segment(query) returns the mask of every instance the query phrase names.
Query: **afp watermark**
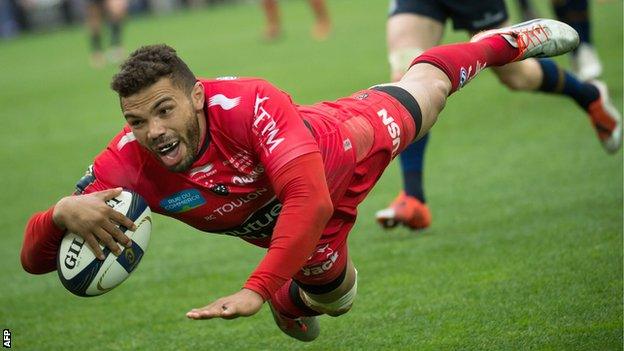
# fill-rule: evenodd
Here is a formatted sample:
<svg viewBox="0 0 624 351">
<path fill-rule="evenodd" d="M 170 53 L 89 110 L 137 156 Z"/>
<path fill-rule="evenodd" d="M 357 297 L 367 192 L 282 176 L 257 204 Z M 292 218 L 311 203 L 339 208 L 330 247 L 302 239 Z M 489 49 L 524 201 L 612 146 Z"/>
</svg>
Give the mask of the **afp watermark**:
<svg viewBox="0 0 624 351">
<path fill-rule="evenodd" d="M 11 348 L 11 333 L 9 329 L 3 329 L 3 348 Z"/>
</svg>

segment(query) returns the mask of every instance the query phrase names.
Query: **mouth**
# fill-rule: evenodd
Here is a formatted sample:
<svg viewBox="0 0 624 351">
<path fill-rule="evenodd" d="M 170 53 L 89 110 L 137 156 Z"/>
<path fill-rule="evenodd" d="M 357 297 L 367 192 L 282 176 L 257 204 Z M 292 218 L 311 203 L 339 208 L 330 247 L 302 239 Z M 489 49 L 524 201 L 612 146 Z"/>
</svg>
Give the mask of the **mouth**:
<svg viewBox="0 0 624 351">
<path fill-rule="evenodd" d="M 156 146 L 154 149 L 155 152 L 160 159 L 164 166 L 171 169 L 181 162 L 183 158 L 185 149 L 184 144 L 179 141 L 181 140 L 175 140 L 170 142 Z"/>
<path fill-rule="evenodd" d="M 156 148 L 157 153 L 162 157 L 165 157 L 172 153 L 174 153 L 178 148 L 180 141 L 178 140 L 165 144 L 161 145 Z"/>
</svg>

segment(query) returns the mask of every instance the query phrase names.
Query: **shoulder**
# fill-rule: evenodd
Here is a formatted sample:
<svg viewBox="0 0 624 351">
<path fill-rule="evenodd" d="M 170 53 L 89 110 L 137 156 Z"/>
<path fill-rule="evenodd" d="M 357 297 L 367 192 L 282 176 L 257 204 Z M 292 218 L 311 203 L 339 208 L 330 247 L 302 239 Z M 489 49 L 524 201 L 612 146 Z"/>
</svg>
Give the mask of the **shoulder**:
<svg viewBox="0 0 624 351">
<path fill-rule="evenodd" d="M 222 132 L 240 132 L 249 129 L 257 110 L 258 101 L 263 99 L 265 91 L 272 89 L 277 90 L 266 80 L 259 78 L 247 77 L 243 78 L 228 77 L 224 78 L 210 80 L 204 79 L 198 79 L 204 85 L 205 105 L 211 129 L 215 128 Z"/>
<path fill-rule="evenodd" d="M 134 158 L 141 158 L 144 151 L 136 139 L 130 128 L 126 125 L 123 129 L 112 138 L 107 147 L 101 154 L 110 154 L 115 155 L 121 159 L 125 159 L 130 160 Z"/>
<path fill-rule="evenodd" d="M 212 79 L 198 78 L 198 79 L 208 90 L 217 89 L 233 89 L 254 90 L 260 87 L 267 86 L 267 85 L 271 86 L 272 84 L 266 80 L 262 78 L 256 77 L 241 77 L 230 76 L 226 77 L 220 77 Z"/>
<path fill-rule="evenodd" d="M 144 163 L 149 157 L 146 151 L 141 147 L 128 126 L 125 126 L 118 134 L 114 136 L 107 146 L 94 160 L 94 170 L 99 178 L 105 178 L 111 184 L 117 184 L 125 186 L 129 186 L 128 181 L 135 179 Z"/>
<path fill-rule="evenodd" d="M 204 89 L 206 100 L 208 107 L 219 106 L 226 110 L 230 110 L 237 106 L 249 106 L 254 107 L 257 100 L 267 94 L 272 94 L 287 95 L 265 79 L 253 77 L 224 77 L 215 79 L 198 79 L 204 85 Z"/>
</svg>

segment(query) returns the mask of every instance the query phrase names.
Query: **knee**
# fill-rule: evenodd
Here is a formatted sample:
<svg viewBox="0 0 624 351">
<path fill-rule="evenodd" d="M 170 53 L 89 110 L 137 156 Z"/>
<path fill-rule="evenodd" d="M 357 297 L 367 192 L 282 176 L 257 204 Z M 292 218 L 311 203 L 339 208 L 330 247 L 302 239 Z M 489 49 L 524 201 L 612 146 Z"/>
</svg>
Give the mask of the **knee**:
<svg viewBox="0 0 624 351">
<path fill-rule="evenodd" d="M 334 317 L 336 317 L 346 313 L 351 309 L 357 293 L 357 281 L 348 292 L 334 300 L 322 300 L 315 296 L 302 291 L 301 295 L 304 303 L 314 310 L 328 315 Z"/>
<path fill-rule="evenodd" d="M 335 317 L 347 313 L 351 308 L 357 294 L 357 270 L 353 269 L 353 275 L 352 279 L 348 279 L 339 287 L 333 291 L 326 294 L 317 295 L 301 290 L 300 295 L 304 303 L 313 310 Z"/>
<path fill-rule="evenodd" d="M 388 61 L 390 65 L 391 71 L 391 78 L 393 82 L 399 81 L 401 78 L 409 68 L 414 59 L 423 53 L 424 49 L 416 47 L 407 47 L 403 48 L 398 48 L 391 51 L 388 55 Z"/>
</svg>

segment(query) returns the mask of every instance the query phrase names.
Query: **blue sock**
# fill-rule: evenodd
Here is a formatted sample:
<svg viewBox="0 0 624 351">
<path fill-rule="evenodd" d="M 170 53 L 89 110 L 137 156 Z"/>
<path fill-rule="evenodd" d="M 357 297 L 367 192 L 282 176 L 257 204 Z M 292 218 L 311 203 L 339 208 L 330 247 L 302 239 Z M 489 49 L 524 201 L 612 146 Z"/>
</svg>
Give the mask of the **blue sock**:
<svg viewBox="0 0 624 351">
<path fill-rule="evenodd" d="M 540 59 L 539 62 L 543 72 L 543 80 L 541 85 L 538 90 L 550 93 L 566 95 L 570 97 L 576 101 L 578 105 L 587 112 L 590 104 L 599 98 L 600 94 L 597 88 L 592 84 L 580 81 L 567 71 L 560 69 L 554 61 L 549 59 Z"/>
<path fill-rule="evenodd" d="M 572 27 L 579 33 L 580 41 L 583 43 L 591 44 L 589 17 L 589 5 L 587 0 L 566 0 L 562 1 L 559 1 L 554 4 L 554 10 L 559 20 L 568 24 Z"/>
<path fill-rule="evenodd" d="M 423 176 L 424 156 L 425 150 L 429 137 L 429 133 L 427 133 L 419 140 L 409 145 L 399 156 L 402 172 L 405 192 L 407 195 L 415 197 L 425 204 L 423 184 Z"/>
</svg>

